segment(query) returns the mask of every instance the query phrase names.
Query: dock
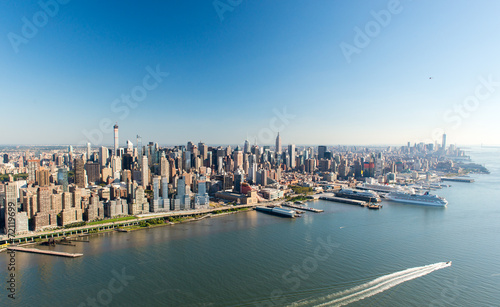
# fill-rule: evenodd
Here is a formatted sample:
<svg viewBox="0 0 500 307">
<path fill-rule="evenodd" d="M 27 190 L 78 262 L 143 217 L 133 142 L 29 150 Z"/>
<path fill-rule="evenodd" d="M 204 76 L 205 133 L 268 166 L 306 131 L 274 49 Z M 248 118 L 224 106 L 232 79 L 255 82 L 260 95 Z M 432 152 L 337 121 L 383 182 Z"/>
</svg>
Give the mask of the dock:
<svg viewBox="0 0 500 307">
<path fill-rule="evenodd" d="M 319 213 L 323 212 L 324 210 L 319 209 L 311 208 L 305 206 L 301 206 L 292 204 L 286 204 L 286 203 L 282 205 L 284 206 L 300 210 L 308 211 L 312 212 Z"/>
<path fill-rule="evenodd" d="M 474 181 L 474 179 L 468 178 L 453 178 L 445 177 L 441 177 L 441 181 L 447 181 L 458 182 L 473 183 Z"/>
<path fill-rule="evenodd" d="M 27 248 L 11 246 L 12 247 L 7 247 L 8 250 L 12 250 L 16 251 L 41 254 L 49 255 L 65 257 L 74 258 L 83 256 L 83 254 L 75 253 L 74 254 L 70 253 L 54 251 L 36 249 L 34 248 Z"/>
<path fill-rule="evenodd" d="M 330 201 L 343 203 L 347 204 L 356 205 L 363 207 L 365 207 L 367 206 L 367 202 L 359 200 L 350 199 L 327 195 L 322 195 L 324 196 L 320 196 L 321 201 L 322 200 L 326 200 Z"/>
</svg>

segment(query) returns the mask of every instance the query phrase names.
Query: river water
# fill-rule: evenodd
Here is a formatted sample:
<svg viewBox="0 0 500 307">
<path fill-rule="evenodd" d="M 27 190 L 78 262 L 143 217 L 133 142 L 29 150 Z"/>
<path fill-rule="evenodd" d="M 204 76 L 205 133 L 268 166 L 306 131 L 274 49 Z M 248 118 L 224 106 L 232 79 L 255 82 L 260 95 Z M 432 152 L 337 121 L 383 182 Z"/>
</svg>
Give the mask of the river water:
<svg viewBox="0 0 500 307">
<path fill-rule="evenodd" d="M 0 254 L 0 268 L 3 283 L 0 306 L 92 306 L 95 299 L 95 306 L 283 306 L 343 305 L 356 306 L 498 306 L 500 301 L 500 148 L 474 148 L 470 153 L 474 162 L 485 164 L 491 175 L 473 175 L 474 183 L 449 183 L 453 186 L 432 192 L 446 198 L 449 203 L 447 209 L 385 202 L 381 210 L 371 210 L 351 205 L 322 201 L 310 203 L 315 208 L 325 209 L 324 213 L 307 213 L 294 220 L 272 216 L 253 211 L 205 219 L 200 221 L 126 233 L 112 233 L 93 236 L 90 243 L 79 243 L 75 246 L 58 246 L 52 249 L 84 254 L 83 258 L 71 259 L 16 252 L 16 301 L 7 298 L 7 265 L 9 258 L 6 253 Z M 446 261 L 454 261 L 450 267 Z"/>
</svg>

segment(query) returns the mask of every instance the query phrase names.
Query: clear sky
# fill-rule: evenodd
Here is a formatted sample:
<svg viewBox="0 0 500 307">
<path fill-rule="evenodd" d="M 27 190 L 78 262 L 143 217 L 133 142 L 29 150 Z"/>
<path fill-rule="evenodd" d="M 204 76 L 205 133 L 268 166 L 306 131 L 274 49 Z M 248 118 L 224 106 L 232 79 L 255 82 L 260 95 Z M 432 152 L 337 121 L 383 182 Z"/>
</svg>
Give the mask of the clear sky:
<svg viewBox="0 0 500 307">
<path fill-rule="evenodd" d="M 304 1 L 249 1 L 245 0 L 191 1 L 73 1 L 55 6 L 53 0 L 43 0 L 45 9 L 36 1 L 0 1 L 0 30 L 0 99 L 2 127 L 0 144 L 76 144 L 89 140 L 96 145 L 113 143 L 112 135 L 106 127 L 117 122 L 120 127 L 120 146 L 141 134 L 143 142 L 154 141 L 163 144 L 185 144 L 188 140 L 210 144 L 241 143 L 248 137 L 252 143 L 272 143 L 278 129 L 284 144 L 401 144 L 434 140 L 445 130 L 450 144 L 500 144 L 500 41 L 498 37 L 500 26 L 500 1 L 467 1 L 385 1 Z"/>
</svg>

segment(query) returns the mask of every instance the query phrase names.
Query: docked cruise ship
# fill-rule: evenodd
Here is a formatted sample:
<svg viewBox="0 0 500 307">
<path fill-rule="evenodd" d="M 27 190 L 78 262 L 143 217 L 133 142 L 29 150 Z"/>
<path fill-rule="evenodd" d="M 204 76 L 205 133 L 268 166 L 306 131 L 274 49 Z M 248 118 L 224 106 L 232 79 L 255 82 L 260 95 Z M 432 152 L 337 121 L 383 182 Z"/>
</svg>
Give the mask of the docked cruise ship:
<svg viewBox="0 0 500 307">
<path fill-rule="evenodd" d="M 362 185 L 358 185 L 356 188 L 364 190 L 370 190 L 374 191 L 378 193 L 402 192 L 406 191 L 403 187 L 399 186 L 391 185 L 375 184 L 363 183 Z M 408 191 L 411 192 L 415 192 L 413 191 Z"/>
<path fill-rule="evenodd" d="M 371 202 L 380 202 L 381 200 L 378 194 L 372 191 L 361 191 L 352 189 L 348 189 L 344 188 L 334 194 L 338 197 L 340 197 Z"/>
<path fill-rule="evenodd" d="M 433 206 L 444 207 L 448 204 L 447 200 L 439 196 L 430 194 L 427 192 L 424 194 L 419 194 L 399 192 L 392 192 L 386 195 L 386 197 L 389 200 L 406 203 L 422 205 Z"/>
</svg>

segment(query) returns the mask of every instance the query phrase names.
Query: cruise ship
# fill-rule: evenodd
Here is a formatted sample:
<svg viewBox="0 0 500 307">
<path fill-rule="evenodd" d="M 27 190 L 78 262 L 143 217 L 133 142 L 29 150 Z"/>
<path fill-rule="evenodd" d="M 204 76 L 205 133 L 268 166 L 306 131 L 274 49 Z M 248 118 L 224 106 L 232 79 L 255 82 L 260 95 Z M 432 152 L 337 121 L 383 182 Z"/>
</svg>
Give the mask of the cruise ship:
<svg viewBox="0 0 500 307">
<path fill-rule="evenodd" d="M 419 194 L 399 192 L 392 192 L 386 195 L 386 197 L 389 200 L 406 203 L 422 205 L 433 206 L 444 207 L 448 204 L 447 200 L 439 196 L 430 194 L 427 192 L 424 194 Z"/>
<path fill-rule="evenodd" d="M 391 185 L 375 184 L 363 183 L 362 185 L 358 185 L 357 187 L 358 189 L 367 190 L 371 190 L 380 193 L 401 192 L 405 192 L 404 188 L 400 186 Z"/>
<path fill-rule="evenodd" d="M 370 202 L 380 202 L 381 200 L 378 194 L 372 191 L 362 191 L 344 188 L 334 194 L 338 197 L 359 200 Z"/>
</svg>

